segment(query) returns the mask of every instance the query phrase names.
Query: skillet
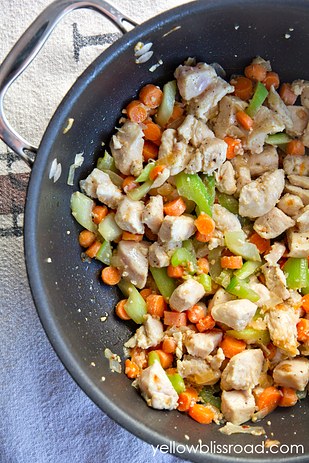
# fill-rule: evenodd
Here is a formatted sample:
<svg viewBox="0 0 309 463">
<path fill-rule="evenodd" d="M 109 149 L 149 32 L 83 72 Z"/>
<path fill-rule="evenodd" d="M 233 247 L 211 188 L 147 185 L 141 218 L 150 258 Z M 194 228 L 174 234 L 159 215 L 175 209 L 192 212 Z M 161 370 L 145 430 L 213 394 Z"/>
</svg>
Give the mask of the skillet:
<svg viewBox="0 0 309 463">
<path fill-rule="evenodd" d="M 241 71 L 256 54 L 269 60 L 284 82 L 298 78 L 309 79 L 309 65 L 307 57 L 309 48 L 309 6 L 306 0 L 284 0 L 264 1 L 242 0 L 200 0 L 164 13 L 127 33 L 94 61 L 77 81 L 62 102 L 52 118 L 38 149 L 23 139 L 10 128 L 3 112 L 3 98 L 11 82 L 28 65 L 60 18 L 73 9 L 84 7 L 95 9 L 106 15 L 125 33 L 125 22 L 136 24 L 101 0 L 85 1 L 58 0 L 49 6 L 29 28 L 0 67 L 0 137 L 32 167 L 25 214 L 25 255 L 29 280 L 33 296 L 41 321 L 54 348 L 71 375 L 92 400 L 113 419 L 139 437 L 155 445 L 165 444 L 180 456 L 194 461 L 223 462 L 243 461 L 254 462 L 305 462 L 309 460 L 307 440 L 309 417 L 308 402 L 303 402 L 292 409 L 278 409 L 271 417 L 271 426 L 265 426 L 271 438 L 278 439 L 285 446 L 285 452 L 273 453 L 264 448 L 264 453 L 245 451 L 244 446 L 260 444 L 265 438 L 238 434 L 228 437 L 219 433 L 216 425 L 204 426 L 177 412 L 165 412 L 149 409 L 124 374 L 112 373 L 103 353 L 106 347 L 123 357 L 123 344 L 129 337 L 134 328 L 131 324 L 116 320 L 113 309 L 120 295 L 116 289 L 102 285 L 98 277 L 101 267 L 96 263 L 81 262 L 77 237 L 79 227 L 72 218 L 69 205 L 72 192 L 77 190 L 79 181 L 88 175 L 102 149 L 101 142 L 107 143 L 121 114 L 120 110 L 137 94 L 140 87 L 149 82 L 161 84 L 172 78 L 174 69 L 189 56 L 195 56 L 198 61 L 219 62 L 230 75 Z M 154 55 L 150 61 L 141 65 L 135 64 L 133 47 L 138 41 L 153 42 Z M 67 185 L 68 170 L 78 152 L 84 152 L 85 161 L 76 174 L 73 188 Z M 55 184 L 48 178 L 51 165 L 55 157 L 62 166 L 62 175 Z M 197 445 L 200 439 L 204 445 L 197 454 L 184 449 L 187 444 Z M 287 446 L 293 444 L 304 445 L 305 453 L 289 452 Z M 62 133 L 68 118 L 74 118 L 74 125 L 66 135 Z M 231 443 L 243 446 L 226 451 L 218 446 Z M 152 74 L 148 68 L 162 58 L 163 62 Z M 208 444 L 213 453 L 205 456 Z M 99 320 L 108 313 L 105 323 Z M 166 36 L 175 26 L 181 26 Z"/>
</svg>

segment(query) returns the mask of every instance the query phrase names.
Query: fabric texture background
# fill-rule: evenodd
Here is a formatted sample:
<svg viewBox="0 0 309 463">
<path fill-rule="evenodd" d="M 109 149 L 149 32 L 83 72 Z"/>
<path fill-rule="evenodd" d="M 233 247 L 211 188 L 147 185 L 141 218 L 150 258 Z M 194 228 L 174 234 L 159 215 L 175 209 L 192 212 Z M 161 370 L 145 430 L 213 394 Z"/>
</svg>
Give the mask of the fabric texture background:
<svg viewBox="0 0 309 463">
<path fill-rule="evenodd" d="M 0 363 L 1 367 L 0 384 L 0 463 L 76 463 L 152 462 L 172 463 L 179 461 L 177 457 L 158 453 L 154 458 L 152 447 L 127 432 L 101 412 L 79 388 L 66 371 L 54 352 L 39 321 L 30 293 L 24 262 L 23 245 L 23 214 L 26 191 L 30 169 L 0 140 L 0 276 L 1 280 L 0 299 Z M 68 14 L 58 26 L 37 58 L 18 80 L 11 87 L 5 100 L 6 115 L 14 128 L 34 145 L 38 145 L 48 121 L 64 95 L 81 73 L 119 34 L 116 28 L 99 14 L 84 9 Z M 49 4 L 51 0 L 0 0 L 0 63 L 20 36 L 40 12 Z M 143 0 L 114 0 L 114 5 L 121 11 L 139 23 L 166 9 L 182 4 L 186 0 Z"/>
</svg>

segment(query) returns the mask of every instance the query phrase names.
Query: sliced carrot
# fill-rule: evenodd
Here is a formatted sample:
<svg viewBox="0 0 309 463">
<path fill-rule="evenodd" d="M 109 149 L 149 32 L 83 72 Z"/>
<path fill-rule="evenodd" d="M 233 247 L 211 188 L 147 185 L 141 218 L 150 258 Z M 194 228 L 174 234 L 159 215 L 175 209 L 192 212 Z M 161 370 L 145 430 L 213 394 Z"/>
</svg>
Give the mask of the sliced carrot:
<svg viewBox="0 0 309 463">
<path fill-rule="evenodd" d="M 119 270 L 115 267 L 110 266 L 106 267 L 102 270 L 101 275 L 102 280 L 105 284 L 113 286 L 119 283 L 121 278 L 121 274 Z"/>
<path fill-rule="evenodd" d="M 127 176 L 123 181 L 122 184 L 122 188 L 124 191 L 126 193 L 137 187 L 138 185 L 135 181 L 135 177 L 131 176 Z"/>
<path fill-rule="evenodd" d="M 283 83 L 280 88 L 279 90 L 279 94 L 281 98 L 286 105 L 294 105 L 297 99 L 297 95 L 292 91 L 291 85 L 287 83 Z"/>
<path fill-rule="evenodd" d="M 234 79 L 232 79 L 231 83 L 234 87 L 234 95 L 243 100 L 248 100 L 252 97 L 253 93 L 253 84 L 252 80 L 248 79 L 249 78 L 243 76 L 239 76 Z"/>
<path fill-rule="evenodd" d="M 127 299 L 123 299 L 118 302 L 115 309 L 116 314 L 120 319 L 125 320 L 130 320 L 131 318 L 127 313 L 125 309 L 125 306 L 127 302 Z"/>
<path fill-rule="evenodd" d="M 148 296 L 149 296 L 154 293 L 152 291 L 150 288 L 145 288 L 140 291 L 140 295 L 142 296 L 144 300 L 146 300 Z"/>
<path fill-rule="evenodd" d="M 227 269 L 239 269 L 242 267 L 243 263 L 242 257 L 240 256 L 224 256 L 222 257 L 221 258 L 221 267 Z"/>
<path fill-rule="evenodd" d="M 157 145 L 152 142 L 148 140 L 146 140 L 144 141 L 143 150 L 143 157 L 145 162 L 147 162 L 151 159 L 155 160 L 158 157 L 158 153 L 159 149 Z"/>
<path fill-rule="evenodd" d="M 249 238 L 249 241 L 253 244 L 255 244 L 258 249 L 259 253 L 262 254 L 269 252 L 271 246 L 270 241 L 269 239 L 262 238 L 260 235 L 254 232 Z"/>
<path fill-rule="evenodd" d="M 246 349 L 246 343 L 245 341 L 236 339 L 230 336 L 226 335 L 222 341 L 221 340 L 220 346 L 222 349 L 224 353 L 225 357 L 230 358 L 238 354 Z"/>
<path fill-rule="evenodd" d="M 152 84 L 147 84 L 140 90 L 139 95 L 139 99 L 148 107 L 154 109 L 152 108 L 157 108 L 161 103 L 162 102 L 163 94 L 162 90 L 158 87 Z"/>
<path fill-rule="evenodd" d="M 184 269 L 183 267 L 179 265 L 177 266 L 169 265 L 167 268 L 167 273 L 170 278 L 182 278 L 184 273 Z"/>
<path fill-rule="evenodd" d="M 138 377 L 140 372 L 138 365 L 135 364 L 132 360 L 128 359 L 126 359 L 125 364 L 125 374 L 126 374 L 128 378 L 133 379 Z"/>
<path fill-rule="evenodd" d="M 99 250 L 102 244 L 99 240 L 95 240 L 87 249 L 85 252 L 86 255 L 91 258 L 94 258 Z"/>
<path fill-rule="evenodd" d="M 279 87 L 280 83 L 279 75 L 275 72 L 271 71 L 268 71 L 264 80 L 263 79 L 263 83 L 267 90 L 269 91 L 272 85 L 276 90 Z"/>
<path fill-rule="evenodd" d="M 306 311 L 304 312 L 309 313 L 309 294 L 302 296 L 302 308 Z"/>
<path fill-rule="evenodd" d="M 166 369 L 171 367 L 172 363 L 173 363 L 174 357 L 172 353 L 167 353 L 165 352 L 161 349 L 155 349 L 154 352 L 156 352 L 158 354 L 162 368 Z"/>
<path fill-rule="evenodd" d="M 96 239 L 96 234 L 88 230 L 82 230 L 79 235 L 79 244 L 83 247 L 87 248 L 93 244 Z"/>
<path fill-rule="evenodd" d="M 267 72 L 265 67 L 263 65 L 259 64 L 255 64 L 253 63 L 246 67 L 245 66 L 244 72 L 245 76 L 250 79 L 257 81 L 263 82 L 265 80 Z"/>
<path fill-rule="evenodd" d="M 253 126 L 254 121 L 253 120 L 249 115 L 244 112 L 246 111 L 238 111 L 236 114 L 236 119 L 239 124 L 246 130 L 250 130 Z"/>
<path fill-rule="evenodd" d="M 151 315 L 153 316 L 160 317 L 160 318 L 164 316 L 164 312 L 167 308 L 167 305 L 162 295 L 152 294 L 151 294 L 147 297 L 146 302 L 147 312 Z"/>
<path fill-rule="evenodd" d="M 130 120 L 134 122 L 140 123 L 145 121 L 148 115 L 147 114 L 147 110 L 141 101 L 137 100 L 134 100 L 130 102 L 126 108 L 127 115 Z"/>
<path fill-rule="evenodd" d="M 267 414 L 271 413 L 278 405 L 282 395 L 281 391 L 276 388 L 277 387 L 271 386 L 266 388 L 261 392 L 256 399 L 256 404 L 259 410 L 262 410 Z"/>
<path fill-rule="evenodd" d="M 205 309 L 204 307 L 198 304 L 195 304 L 194 306 L 187 310 L 187 314 L 188 320 L 192 323 L 197 323 L 206 316 Z"/>
<path fill-rule="evenodd" d="M 213 233 L 207 234 L 203 234 L 198 231 L 197 231 L 195 235 L 196 240 L 200 242 L 205 242 L 203 243 L 209 242 L 213 235 Z"/>
<path fill-rule="evenodd" d="M 141 369 L 143 369 L 147 367 L 148 365 L 147 354 L 145 350 L 137 346 L 136 346 L 130 350 L 130 352 L 131 360 Z"/>
<path fill-rule="evenodd" d="M 207 258 L 203 257 L 202 257 L 197 260 L 197 265 L 202 272 L 206 274 L 210 273 L 209 272 L 209 263 Z"/>
<path fill-rule="evenodd" d="M 305 147 L 303 142 L 299 140 L 295 139 L 287 143 L 286 148 L 286 153 L 290 155 L 304 155 L 305 153 Z"/>
<path fill-rule="evenodd" d="M 227 144 L 227 149 L 226 158 L 230 160 L 234 158 L 240 151 L 242 144 L 241 145 L 241 140 L 239 139 L 227 136 L 223 138 L 225 139 L 224 140 Z"/>
<path fill-rule="evenodd" d="M 202 332 L 210 330 L 213 328 L 214 328 L 216 322 L 215 321 L 211 315 L 206 315 L 205 317 L 201 319 L 197 322 L 196 326 L 199 332 Z"/>
<path fill-rule="evenodd" d="M 169 311 L 165 311 L 164 314 L 164 324 L 168 326 L 175 326 L 177 327 L 182 326 L 186 326 L 187 322 L 187 316 L 185 312 L 181 312 L 181 313 Z"/>
<path fill-rule="evenodd" d="M 162 350 L 166 353 L 172 354 L 175 353 L 177 344 L 174 338 L 170 337 L 165 337 L 162 343 Z"/>
<path fill-rule="evenodd" d="M 279 406 L 284 407 L 288 407 L 293 406 L 297 403 L 298 399 L 298 397 L 295 390 L 292 388 L 284 387 L 283 386 L 281 390 L 282 394 L 282 398 L 281 396 L 279 403 Z"/>
<path fill-rule="evenodd" d="M 136 241 L 137 242 L 142 241 L 143 237 L 143 234 L 135 234 L 125 231 L 123 231 L 122 236 L 122 240 L 132 241 Z"/>
<path fill-rule="evenodd" d="M 208 215 L 207 214 L 202 212 L 197 218 L 194 222 L 195 225 L 197 229 L 201 234 L 205 235 L 209 235 L 213 233 L 215 229 L 215 223 L 213 219 Z"/>
<path fill-rule="evenodd" d="M 145 128 L 143 130 L 145 140 L 149 140 L 154 142 L 160 140 L 162 135 L 161 129 L 159 125 L 151 121 L 145 121 L 144 124 L 145 124 Z"/>
<path fill-rule="evenodd" d="M 309 320 L 301 317 L 297 325 L 297 337 L 298 341 L 303 342 L 305 342 L 309 340 Z"/>
<path fill-rule="evenodd" d="M 192 387 L 187 387 L 185 391 L 179 394 L 178 403 L 177 409 L 182 412 L 188 411 L 189 409 L 193 407 L 196 402 L 198 398 L 198 394 L 196 390 Z"/>
<path fill-rule="evenodd" d="M 163 210 L 165 214 L 166 215 L 175 216 L 179 216 L 183 214 L 185 212 L 186 208 L 186 204 L 182 197 L 178 197 L 178 198 L 164 204 Z"/>
<path fill-rule="evenodd" d="M 180 105 L 176 103 L 173 108 L 173 111 L 171 116 L 168 122 L 169 123 L 170 123 L 178 119 L 183 116 L 184 110 L 184 108 L 180 106 Z"/>
<path fill-rule="evenodd" d="M 106 206 L 96 205 L 92 210 L 92 219 L 95 224 L 99 224 L 106 216 L 108 213 L 108 209 Z"/>
<path fill-rule="evenodd" d="M 188 412 L 189 416 L 195 420 L 196 421 L 202 424 L 210 424 L 213 420 L 215 418 L 215 414 L 213 410 L 206 406 L 201 404 L 195 404 L 190 408 Z"/>
<path fill-rule="evenodd" d="M 157 165 L 151 170 L 149 174 L 149 178 L 150 180 L 154 180 L 163 172 L 166 167 L 165 165 L 159 165 L 161 164 Z"/>
</svg>

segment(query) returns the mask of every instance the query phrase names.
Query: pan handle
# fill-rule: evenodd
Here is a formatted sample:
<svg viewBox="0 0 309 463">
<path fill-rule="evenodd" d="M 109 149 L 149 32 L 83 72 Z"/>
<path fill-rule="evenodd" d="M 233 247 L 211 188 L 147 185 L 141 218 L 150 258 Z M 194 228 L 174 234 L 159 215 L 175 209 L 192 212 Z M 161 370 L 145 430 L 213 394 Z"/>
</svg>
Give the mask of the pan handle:
<svg viewBox="0 0 309 463">
<path fill-rule="evenodd" d="M 8 89 L 13 82 L 28 66 L 38 53 L 53 30 L 60 20 L 68 13 L 76 9 L 83 8 L 88 8 L 97 11 L 111 20 L 122 33 L 127 33 L 127 29 L 125 23 L 136 26 L 135 22 L 121 13 L 114 7 L 103 0 L 56 0 L 45 9 L 36 19 L 24 33 L 0 66 L 0 138 L 31 167 L 34 161 L 34 156 L 37 152 L 37 148 L 20 136 L 10 125 L 5 116 L 3 105 L 4 97 Z"/>
</svg>

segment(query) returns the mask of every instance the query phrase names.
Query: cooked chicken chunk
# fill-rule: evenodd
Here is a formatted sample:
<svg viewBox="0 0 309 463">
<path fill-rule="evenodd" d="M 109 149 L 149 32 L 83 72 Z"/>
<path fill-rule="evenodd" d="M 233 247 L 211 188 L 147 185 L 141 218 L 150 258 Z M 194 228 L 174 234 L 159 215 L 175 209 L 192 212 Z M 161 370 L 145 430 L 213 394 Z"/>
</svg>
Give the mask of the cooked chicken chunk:
<svg viewBox="0 0 309 463">
<path fill-rule="evenodd" d="M 305 189 L 297 186 L 295 186 L 287 182 L 286 181 L 285 188 L 285 192 L 290 193 L 294 195 L 299 196 L 305 206 L 307 206 L 309 203 L 309 189 Z"/>
<path fill-rule="evenodd" d="M 188 353 L 195 357 L 199 357 L 204 359 L 218 346 L 222 339 L 222 333 L 220 332 L 196 333 L 194 332 L 190 332 L 185 336 L 184 343 Z"/>
<path fill-rule="evenodd" d="M 247 299 L 238 299 L 230 301 L 216 304 L 212 307 L 211 312 L 212 317 L 217 321 L 223 323 L 232 328 L 236 330 L 241 330 L 245 328 L 248 324 L 254 315 L 257 309 L 257 305 L 253 303 Z"/>
<path fill-rule="evenodd" d="M 172 129 L 167 129 L 162 133 L 161 144 L 159 150 L 158 159 L 169 167 L 170 175 L 175 175 L 185 169 L 193 154 L 193 147 L 189 146 L 183 141 L 177 141 L 177 134 L 176 130 Z"/>
<path fill-rule="evenodd" d="M 236 185 L 237 187 L 235 195 L 236 197 L 240 197 L 239 196 L 243 187 L 251 183 L 251 175 L 249 167 L 245 166 L 240 166 L 236 171 Z"/>
<path fill-rule="evenodd" d="M 173 149 L 174 144 L 177 142 L 177 133 L 175 129 L 170 128 L 163 131 L 161 139 L 161 142 L 158 155 L 159 159 L 163 158 L 167 158 L 171 157 Z"/>
<path fill-rule="evenodd" d="M 178 127 L 177 131 L 179 136 L 187 143 L 191 143 L 194 147 L 198 147 L 208 138 L 214 138 L 214 134 L 203 121 L 197 119 L 191 115 L 187 115 L 182 124 Z"/>
<path fill-rule="evenodd" d="M 197 303 L 205 294 L 204 288 L 202 285 L 192 278 L 190 278 L 179 285 L 173 292 L 169 300 L 169 303 L 172 309 L 178 312 L 182 312 L 187 310 Z"/>
<path fill-rule="evenodd" d="M 216 227 L 218 230 L 224 233 L 228 231 L 236 231 L 241 230 L 241 225 L 236 215 L 232 213 L 222 206 L 218 204 L 214 204 L 213 209 L 213 220 L 215 221 Z"/>
<path fill-rule="evenodd" d="M 247 162 L 247 166 L 250 170 L 250 173 L 253 178 L 257 177 L 269 171 L 273 171 L 278 169 L 279 157 L 276 148 L 270 145 L 266 145 L 261 153 L 257 154 L 246 154 L 244 158 L 245 158 Z"/>
<path fill-rule="evenodd" d="M 142 217 L 145 205 L 142 201 L 138 201 L 132 200 L 126 196 L 121 200 L 118 206 L 115 216 L 115 220 L 117 224 L 121 229 L 129 232 L 135 234 L 144 234 L 144 226 L 142 222 Z"/>
<path fill-rule="evenodd" d="M 178 395 L 168 377 L 159 362 L 155 362 L 154 364 L 144 369 L 138 379 L 138 383 L 141 393 L 147 404 L 147 405 L 156 409 L 165 409 L 169 410 L 176 409 L 178 402 Z"/>
<path fill-rule="evenodd" d="M 287 233 L 288 244 L 290 252 L 289 253 L 289 257 L 295 257 L 300 258 L 304 257 L 304 258 L 308 257 L 309 253 L 309 244 L 308 233 L 306 232 L 299 232 L 294 229 L 290 229 Z"/>
<path fill-rule="evenodd" d="M 292 136 L 301 137 L 303 134 L 308 124 L 309 118 L 309 111 L 305 108 L 301 106 L 291 105 L 292 106 L 287 106 L 290 116 L 292 120 L 292 128 L 291 128 L 286 132 Z"/>
<path fill-rule="evenodd" d="M 309 174 L 309 156 L 301 156 L 287 155 L 283 160 L 283 168 L 287 176 L 288 175 L 292 175 L 292 174 L 304 176 L 308 176 Z"/>
<path fill-rule="evenodd" d="M 170 177 L 171 173 L 170 169 L 168 168 L 164 168 L 163 171 L 160 172 L 153 182 L 151 188 L 154 189 L 160 188 L 167 180 Z"/>
<path fill-rule="evenodd" d="M 291 86 L 292 90 L 297 96 L 301 96 L 301 103 L 305 108 L 309 109 L 309 81 L 307 81 L 302 79 L 298 79 L 293 82 Z"/>
<path fill-rule="evenodd" d="M 283 272 L 278 264 L 272 265 L 265 263 L 261 268 L 264 275 L 267 288 L 274 293 L 284 300 L 288 299 L 291 296 L 286 286 L 286 278 Z"/>
<path fill-rule="evenodd" d="M 116 167 L 120 170 L 122 174 L 138 176 L 141 172 L 143 168 L 143 157 L 142 152 L 144 143 L 142 127 L 138 123 L 130 121 L 126 121 L 118 131 L 117 134 L 113 136 L 110 145 L 111 150 L 115 163 Z"/>
<path fill-rule="evenodd" d="M 288 229 L 295 225 L 295 221 L 284 213 L 283 211 L 275 207 L 264 215 L 255 220 L 253 227 L 256 232 L 263 238 L 267 239 L 271 239 L 275 238 L 280 235 Z"/>
<path fill-rule="evenodd" d="M 119 188 L 115 185 L 114 185 L 109 176 L 109 175 L 97 168 L 94 168 L 93 170 L 84 181 L 81 182 L 81 188 L 84 193 L 88 196 L 99 199 L 99 201 L 111 208 L 116 208 L 123 196 Z"/>
<path fill-rule="evenodd" d="M 221 368 L 222 364 L 225 359 L 225 356 L 222 348 L 220 347 L 219 347 L 214 355 L 208 355 L 206 358 L 207 361 L 213 370 L 218 370 Z"/>
<path fill-rule="evenodd" d="M 155 196 L 151 196 L 142 213 L 142 222 L 148 226 L 153 233 L 158 234 L 161 225 L 163 221 L 164 216 L 163 211 L 163 199 L 161 195 L 157 195 Z"/>
<path fill-rule="evenodd" d="M 246 149 L 250 150 L 252 153 L 257 154 L 262 153 L 264 145 L 267 135 L 283 131 L 285 126 L 281 118 L 274 112 L 269 109 L 265 106 L 262 106 L 259 110 L 254 119 L 253 130 L 249 134 L 247 138 Z"/>
<path fill-rule="evenodd" d="M 305 129 L 301 138 L 301 140 L 305 146 L 306 147 L 308 148 L 309 146 L 309 123 L 308 123 Z"/>
<path fill-rule="evenodd" d="M 250 278 L 250 288 L 260 296 L 259 300 L 255 302 L 258 307 L 264 307 L 269 308 L 274 306 L 283 302 L 282 298 L 278 296 L 273 292 L 270 291 L 265 285 L 260 283 L 257 279 L 257 278 L 253 276 L 253 277 Z M 251 319 L 250 325 L 252 325 L 252 321 Z"/>
<path fill-rule="evenodd" d="M 143 349 L 147 349 L 154 346 L 158 345 L 162 341 L 163 337 L 163 325 L 160 320 L 151 316 L 150 314 L 145 315 L 143 326 L 139 327 L 133 336 L 125 343 L 125 347 L 129 348 L 133 348 L 137 346 Z"/>
<path fill-rule="evenodd" d="M 149 250 L 149 265 L 152 267 L 160 268 L 169 266 L 170 260 L 170 259 L 167 253 L 164 249 L 158 242 L 155 242 L 150 245 Z"/>
<path fill-rule="evenodd" d="M 253 218 L 259 217 L 270 211 L 276 204 L 279 199 L 284 188 L 284 172 L 281 168 L 272 172 L 267 172 L 242 188 L 239 199 L 239 212 L 241 216 Z"/>
<path fill-rule="evenodd" d="M 291 388 L 301 391 L 305 390 L 309 380 L 309 360 L 303 357 L 298 358 L 289 360 L 284 360 L 275 367 L 273 373 L 274 382 L 280 386 Z"/>
<path fill-rule="evenodd" d="M 217 382 L 221 375 L 221 371 L 217 369 L 212 369 L 206 360 L 199 358 L 193 357 L 189 355 L 185 355 L 183 360 L 177 360 L 177 369 L 179 373 L 183 378 L 187 378 L 189 381 L 198 385 L 211 385 Z"/>
<path fill-rule="evenodd" d="M 195 233 L 196 229 L 193 217 L 183 215 L 181 216 L 165 216 L 159 231 L 158 236 L 161 242 L 174 242 L 183 241 L 191 237 Z"/>
<path fill-rule="evenodd" d="M 144 287 L 146 283 L 148 272 L 148 244 L 145 242 L 141 242 L 121 241 L 118 243 L 117 254 L 117 259 L 120 263 L 116 266 L 122 271 L 122 277 L 138 287 L 140 290 Z"/>
<path fill-rule="evenodd" d="M 296 356 L 298 353 L 297 344 L 297 332 L 296 325 L 299 319 L 298 315 L 293 308 L 282 304 L 273 308 L 272 308 L 266 313 L 265 318 L 273 344 L 283 350 L 290 356 Z"/>
<path fill-rule="evenodd" d="M 219 168 L 217 173 L 216 174 L 216 183 L 217 189 L 221 192 L 229 195 L 233 195 L 236 191 L 236 181 L 235 172 L 232 163 L 229 161 L 225 161 Z"/>
<path fill-rule="evenodd" d="M 298 217 L 296 221 L 297 226 L 299 231 L 302 233 L 309 232 L 309 206 L 306 206 L 301 212 L 300 210 L 301 214 Z"/>
<path fill-rule="evenodd" d="M 275 112 L 275 114 L 279 116 L 283 122 L 285 126 L 287 132 L 292 134 L 293 130 L 293 123 L 291 115 L 289 110 L 280 96 L 273 86 L 271 86 L 267 99 L 269 107 Z"/>
<path fill-rule="evenodd" d="M 236 298 L 235 296 L 229 293 L 222 288 L 219 288 L 214 295 L 208 306 L 208 309 L 211 310 L 216 305 L 227 302 L 233 300 L 237 299 Z"/>
<path fill-rule="evenodd" d="M 192 173 L 201 172 L 205 173 L 210 174 L 216 170 L 225 161 L 226 157 L 227 145 L 224 141 L 217 138 L 207 138 L 203 144 L 197 149 L 193 152 L 185 170 L 186 173 Z"/>
<path fill-rule="evenodd" d="M 292 217 L 296 215 L 303 207 L 303 203 L 301 199 L 298 196 L 290 194 L 291 193 L 287 193 L 283 196 L 282 196 L 277 205 L 278 208 L 282 210 L 285 214 Z"/>
<path fill-rule="evenodd" d="M 255 400 L 253 394 L 249 391 L 237 391 L 234 390 L 230 391 L 223 391 L 221 397 L 221 409 L 225 419 L 230 422 L 236 425 L 240 425 L 244 423 L 249 420 L 252 416 L 255 410 Z"/>
<path fill-rule="evenodd" d="M 277 264 L 277 263 L 283 256 L 286 250 L 286 248 L 284 244 L 277 242 L 275 242 L 271 247 L 269 252 L 268 253 L 264 255 L 264 258 L 268 264 L 273 265 Z"/>
<path fill-rule="evenodd" d="M 237 112 L 246 109 L 247 103 L 237 97 L 228 95 L 223 97 L 219 104 L 219 113 L 214 125 L 214 130 L 216 137 L 223 139 L 226 136 L 230 136 L 236 138 L 242 138 L 244 134 L 243 130 L 237 125 L 236 114 Z"/>
<path fill-rule="evenodd" d="M 293 175 L 289 175 L 288 178 L 289 181 L 292 185 L 300 187 L 305 189 L 309 189 L 309 176 Z"/>
<path fill-rule="evenodd" d="M 264 359 L 263 353 L 261 349 L 247 349 L 233 356 L 223 371 L 221 378 L 221 385 L 222 389 L 227 390 L 235 389 L 236 390 L 249 390 L 258 384 L 259 378 L 262 370 Z"/>
<path fill-rule="evenodd" d="M 216 73 L 214 69 L 209 65 L 205 63 L 198 63 L 195 67 L 183 65 L 178 66 L 174 74 L 174 75 L 177 80 L 177 84 L 181 97 L 185 100 L 190 100 L 200 95 L 210 84 L 216 77 Z"/>
</svg>

